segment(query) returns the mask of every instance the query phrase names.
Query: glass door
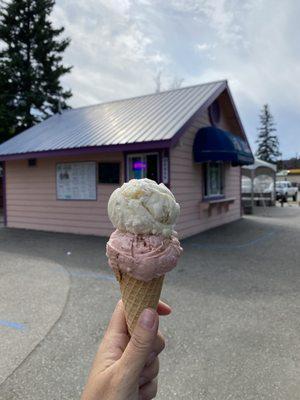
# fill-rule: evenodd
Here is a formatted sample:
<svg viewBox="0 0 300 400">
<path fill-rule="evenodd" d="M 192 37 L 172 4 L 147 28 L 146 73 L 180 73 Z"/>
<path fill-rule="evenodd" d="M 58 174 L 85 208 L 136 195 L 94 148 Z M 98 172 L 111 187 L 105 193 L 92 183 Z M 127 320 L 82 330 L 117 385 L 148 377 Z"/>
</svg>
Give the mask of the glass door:
<svg viewBox="0 0 300 400">
<path fill-rule="evenodd" d="M 131 154 L 127 155 L 127 180 L 133 179 L 137 179 L 146 178 L 151 179 L 159 183 L 159 157 L 158 153 L 141 153 L 139 154 Z"/>
</svg>

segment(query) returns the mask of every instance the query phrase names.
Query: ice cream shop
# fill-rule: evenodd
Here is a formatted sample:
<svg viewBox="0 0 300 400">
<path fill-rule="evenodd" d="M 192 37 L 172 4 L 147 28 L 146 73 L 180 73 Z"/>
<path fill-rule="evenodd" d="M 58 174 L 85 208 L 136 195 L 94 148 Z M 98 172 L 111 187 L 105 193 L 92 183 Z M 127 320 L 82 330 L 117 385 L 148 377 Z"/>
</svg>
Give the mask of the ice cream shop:
<svg viewBox="0 0 300 400">
<path fill-rule="evenodd" d="M 165 184 L 171 189 L 181 207 L 181 212 L 177 225 L 177 230 L 181 238 L 190 236 L 207 229 L 239 219 L 241 215 L 241 166 L 253 164 L 253 156 L 227 82 L 218 81 L 178 89 L 64 111 L 51 117 L 4 143 L 0 147 L 0 159 L 3 169 L 3 214 L 6 227 L 107 236 L 114 230 L 107 215 L 107 205 L 110 194 L 124 182 L 134 178 L 148 178 Z"/>
</svg>

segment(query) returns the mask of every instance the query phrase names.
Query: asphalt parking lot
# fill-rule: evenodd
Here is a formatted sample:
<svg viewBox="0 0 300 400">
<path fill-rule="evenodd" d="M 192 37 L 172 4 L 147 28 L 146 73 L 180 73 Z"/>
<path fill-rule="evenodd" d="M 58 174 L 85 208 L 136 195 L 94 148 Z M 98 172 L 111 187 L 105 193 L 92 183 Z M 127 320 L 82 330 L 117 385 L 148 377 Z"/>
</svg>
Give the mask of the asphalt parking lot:
<svg viewBox="0 0 300 400">
<path fill-rule="evenodd" d="M 187 239 L 183 242 L 184 254 L 177 268 L 167 275 L 162 297 L 173 307 L 173 314 L 161 321 L 161 328 L 167 340 L 167 346 L 162 356 L 158 399 L 249 400 L 300 400 L 300 207 L 289 207 L 260 210 L 259 215 L 246 217 L 241 220 Z M 79 399 L 91 362 L 119 295 L 118 287 L 107 266 L 104 248 L 106 240 L 102 238 L 8 229 L 1 228 L 0 236 L 0 400 L 69 400 Z"/>
</svg>

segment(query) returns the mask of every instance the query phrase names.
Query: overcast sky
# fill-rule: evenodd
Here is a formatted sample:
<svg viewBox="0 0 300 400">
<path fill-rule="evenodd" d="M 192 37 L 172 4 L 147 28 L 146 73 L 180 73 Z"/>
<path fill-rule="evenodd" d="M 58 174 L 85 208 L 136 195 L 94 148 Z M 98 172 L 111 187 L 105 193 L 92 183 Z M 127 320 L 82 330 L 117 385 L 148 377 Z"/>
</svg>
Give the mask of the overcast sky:
<svg viewBox="0 0 300 400">
<path fill-rule="evenodd" d="M 72 42 L 65 55 L 65 63 L 75 66 L 63 83 L 73 91 L 72 106 L 76 107 L 153 92 L 155 88 L 154 76 L 162 70 L 162 89 L 168 89 L 174 79 L 184 78 L 183 86 L 227 78 L 253 150 L 256 150 L 255 140 L 257 132 L 259 110 L 264 103 L 269 103 L 277 124 L 281 150 L 284 157 L 300 155 L 299 122 L 300 98 L 300 2 L 295 0 L 113 0 L 58 0 L 52 17 L 56 25 L 63 25 Z"/>
</svg>

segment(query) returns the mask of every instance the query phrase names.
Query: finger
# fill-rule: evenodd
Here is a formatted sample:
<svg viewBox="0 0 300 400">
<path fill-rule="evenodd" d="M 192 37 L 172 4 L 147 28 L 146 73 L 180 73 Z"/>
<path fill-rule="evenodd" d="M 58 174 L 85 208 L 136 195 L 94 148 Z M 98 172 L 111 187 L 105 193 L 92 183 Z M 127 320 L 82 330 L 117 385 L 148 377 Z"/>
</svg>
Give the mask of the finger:
<svg viewBox="0 0 300 400">
<path fill-rule="evenodd" d="M 100 356 L 106 354 L 106 353 L 111 355 L 114 354 L 115 359 L 119 359 L 121 356 L 128 343 L 129 339 L 126 322 L 124 308 L 122 301 L 120 300 L 117 304 L 110 321 L 106 331 L 103 339 L 99 348 L 99 352 Z"/>
<path fill-rule="evenodd" d="M 163 350 L 165 347 L 165 341 L 161 333 L 159 331 L 154 342 L 153 347 L 150 354 L 149 355 L 146 362 L 146 365 L 150 365 L 155 359 Z"/>
<path fill-rule="evenodd" d="M 139 389 L 139 400 L 149 400 L 154 399 L 157 393 L 157 389 L 158 385 L 157 378 L 152 381 L 146 384 Z"/>
<path fill-rule="evenodd" d="M 94 368 L 100 365 L 108 367 L 107 366 L 117 360 L 120 359 L 128 343 L 129 339 L 125 317 L 124 308 L 122 301 L 119 301 L 116 306 L 106 331 L 103 339 L 100 345 L 94 361 Z"/>
<path fill-rule="evenodd" d="M 157 334 L 159 321 L 157 312 L 153 309 L 147 308 L 142 313 L 139 318 L 130 340 L 126 348 L 120 361 L 131 379 L 137 380 L 141 373 L 146 363 L 148 357 L 152 350 Z"/>
<path fill-rule="evenodd" d="M 127 335 L 128 334 L 125 316 L 123 303 L 122 300 L 119 300 L 113 313 L 109 324 L 106 333 L 107 337 L 114 333 L 126 334 Z"/>
<path fill-rule="evenodd" d="M 156 378 L 159 372 L 159 361 L 158 357 L 156 357 L 152 364 L 144 368 L 141 375 L 139 379 L 139 386 L 142 386 L 147 383 L 151 381 L 155 378 Z"/>
<path fill-rule="evenodd" d="M 158 314 L 163 316 L 165 315 L 169 315 L 172 311 L 171 307 L 167 304 L 160 300 L 158 304 L 157 310 Z"/>
</svg>

